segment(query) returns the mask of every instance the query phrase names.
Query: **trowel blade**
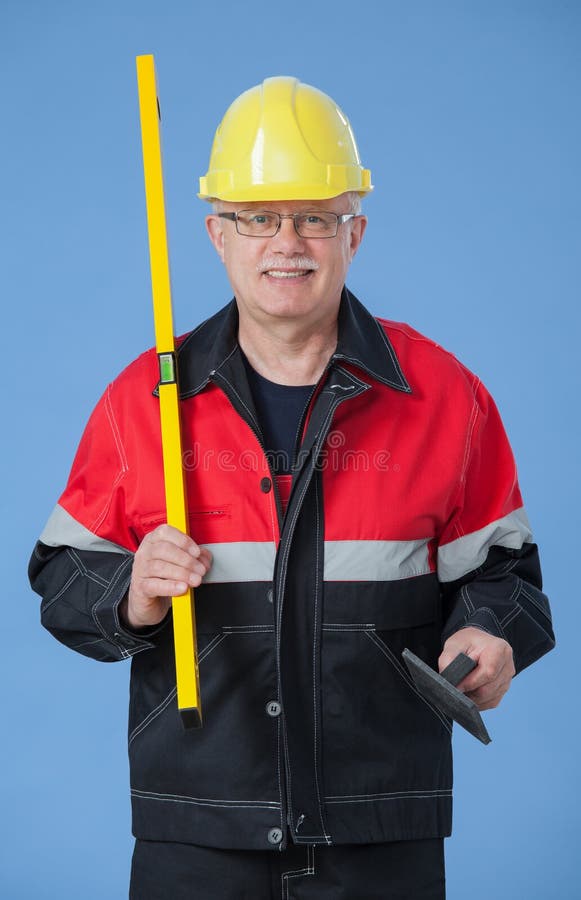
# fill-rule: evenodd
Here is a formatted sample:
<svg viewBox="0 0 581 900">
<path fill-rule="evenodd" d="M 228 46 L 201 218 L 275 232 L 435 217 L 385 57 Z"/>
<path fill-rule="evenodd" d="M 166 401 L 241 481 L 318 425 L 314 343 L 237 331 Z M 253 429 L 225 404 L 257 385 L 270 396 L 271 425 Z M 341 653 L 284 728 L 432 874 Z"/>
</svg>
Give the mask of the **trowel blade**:
<svg viewBox="0 0 581 900">
<path fill-rule="evenodd" d="M 422 695 L 445 714 L 453 719 L 484 744 L 489 744 L 491 740 L 477 707 L 469 698 L 409 650 L 405 649 L 402 654 L 414 683 Z"/>
</svg>

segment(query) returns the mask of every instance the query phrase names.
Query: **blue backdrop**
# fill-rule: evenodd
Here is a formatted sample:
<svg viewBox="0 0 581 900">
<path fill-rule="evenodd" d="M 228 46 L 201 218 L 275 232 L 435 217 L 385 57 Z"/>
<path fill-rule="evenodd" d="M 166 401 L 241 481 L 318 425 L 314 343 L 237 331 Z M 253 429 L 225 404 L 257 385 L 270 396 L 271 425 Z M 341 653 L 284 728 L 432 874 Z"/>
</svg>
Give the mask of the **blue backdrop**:
<svg viewBox="0 0 581 900">
<path fill-rule="evenodd" d="M 6 583 L 3 602 L 1 786 L 0 895 L 13 900 L 115 900 L 126 896 L 131 845 L 125 738 L 129 666 L 96 664 L 61 647 L 38 625 L 38 599 L 28 588 L 25 572 L 30 550 L 62 488 L 84 423 L 106 382 L 153 340 L 141 154 L 134 56 L 155 53 L 163 115 L 166 188 L 177 330 L 186 330 L 230 298 L 224 272 L 203 231 L 204 204 L 195 198 L 198 175 L 205 173 L 213 132 L 228 104 L 239 92 L 273 74 L 293 74 L 331 94 L 351 118 L 365 165 L 371 168 L 376 189 L 365 205 L 370 225 L 348 283 L 375 313 L 409 322 L 451 350 L 482 377 L 500 406 L 520 467 L 521 484 L 544 564 L 545 584 L 554 606 L 559 649 L 517 678 L 500 708 L 485 715 L 494 742 L 487 749 L 462 732 L 455 735 L 456 778 L 455 831 L 447 846 L 449 900 L 579 899 L 579 716 L 576 655 L 579 623 L 575 572 L 579 495 L 579 332 L 581 4 L 564 0 L 473 0 L 268 4 L 251 0 L 205 4 L 183 0 L 81 3 L 70 0 L 1 0 L 0 19 L 2 138 L 0 143 L 3 365 L 2 520 Z"/>
</svg>

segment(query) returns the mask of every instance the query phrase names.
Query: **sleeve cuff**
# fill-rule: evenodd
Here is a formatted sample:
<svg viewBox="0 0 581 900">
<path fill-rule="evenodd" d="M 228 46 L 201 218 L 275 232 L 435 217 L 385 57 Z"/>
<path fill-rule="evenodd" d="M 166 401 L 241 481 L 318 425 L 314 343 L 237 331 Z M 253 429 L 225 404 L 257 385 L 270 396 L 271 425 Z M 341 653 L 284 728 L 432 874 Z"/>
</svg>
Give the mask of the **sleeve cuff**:
<svg viewBox="0 0 581 900">
<path fill-rule="evenodd" d="M 155 644 L 151 639 L 168 624 L 169 614 L 159 625 L 141 630 L 132 630 L 126 624 L 121 622 L 119 615 L 119 607 L 128 591 L 131 579 L 133 555 L 124 558 L 98 602 L 92 607 L 92 615 L 103 636 L 113 645 L 122 657 L 130 657 L 143 650 L 154 648 Z"/>
</svg>

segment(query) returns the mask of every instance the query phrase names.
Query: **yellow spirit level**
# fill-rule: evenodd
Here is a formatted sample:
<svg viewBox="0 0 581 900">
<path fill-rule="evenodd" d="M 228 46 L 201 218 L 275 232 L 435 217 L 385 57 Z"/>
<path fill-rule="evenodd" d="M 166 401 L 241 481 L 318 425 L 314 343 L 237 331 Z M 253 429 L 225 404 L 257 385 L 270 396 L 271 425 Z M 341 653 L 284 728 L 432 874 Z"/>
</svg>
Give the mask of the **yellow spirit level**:
<svg viewBox="0 0 581 900">
<path fill-rule="evenodd" d="M 142 142 L 156 346 L 160 371 L 159 394 L 167 523 L 188 534 L 184 477 L 183 473 L 176 358 L 174 338 L 160 135 L 160 112 L 153 55 L 143 55 L 136 58 Z M 178 708 L 185 728 L 199 727 L 202 723 L 199 683 L 193 589 L 185 595 L 172 598 Z"/>
</svg>

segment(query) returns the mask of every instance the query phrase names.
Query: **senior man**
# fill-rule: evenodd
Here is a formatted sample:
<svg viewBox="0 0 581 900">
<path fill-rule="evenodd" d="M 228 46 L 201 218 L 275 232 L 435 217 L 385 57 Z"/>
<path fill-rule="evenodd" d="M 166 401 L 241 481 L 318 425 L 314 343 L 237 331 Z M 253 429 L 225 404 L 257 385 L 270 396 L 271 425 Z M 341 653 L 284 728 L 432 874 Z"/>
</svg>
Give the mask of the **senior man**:
<svg viewBox="0 0 581 900">
<path fill-rule="evenodd" d="M 206 221 L 209 236 L 227 271 L 235 300 L 180 341 L 178 360 L 191 538 L 165 525 L 155 351 L 144 353 L 109 386 L 87 425 L 66 488 L 35 549 L 30 568 L 33 587 L 43 595 L 43 623 L 57 638 L 83 654 L 107 661 L 132 657 L 129 741 L 135 846 L 130 890 L 133 900 L 312 898 L 441 900 L 444 896 L 443 838 L 451 832 L 451 722 L 417 692 L 400 659 L 406 645 L 433 666 L 442 668 L 461 650 L 478 662 L 461 686 L 482 710 L 497 706 L 515 674 L 553 646 L 550 614 L 509 446 L 494 403 L 479 380 L 446 351 L 407 326 L 375 319 L 345 286 L 347 272 L 366 230 L 359 199 L 372 189 L 346 117 L 328 96 L 291 78 L 278 76 L 244 93 L 229 108 L 216 134 L 207 175 L 200 180 L 200 196 L 214 205 Z M 176 708 L 170 596 L 182 593 L 195 586 L 204 728 L 184 731 Z"/>
</svg>

